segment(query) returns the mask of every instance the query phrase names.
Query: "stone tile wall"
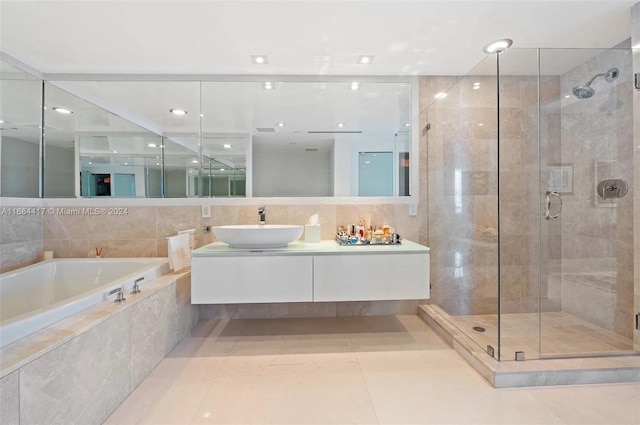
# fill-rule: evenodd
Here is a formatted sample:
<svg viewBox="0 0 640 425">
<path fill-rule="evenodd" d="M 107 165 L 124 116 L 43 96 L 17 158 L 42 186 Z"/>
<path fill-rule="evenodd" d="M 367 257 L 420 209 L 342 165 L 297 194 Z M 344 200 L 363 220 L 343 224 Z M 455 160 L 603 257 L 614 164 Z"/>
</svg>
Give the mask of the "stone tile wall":
<svg viewBox="0 0 640 425">
<path fill-rule="evenodd" d="M 43 229 L 43 218 L 40 212 L 41 201 L 32 199 L 0 198 L 0 273 L 22 267 L 42 260 L 43 245 L 42 241 Z M 14 209 L 17 207 L 24 207 L 24 209 Z M 17 214 L 22 212 L 26 214 Z"/>
<path fill-rule="evenodd" d="M 427 132 L 428 178 L 428 245 L 433 246 L 431 268 L 432 293 L 431 302 L 438 304 L 451 315 L 496 313 L 498 302 L 498 262 L 501 262 L 502 312 L 533 312 L 539 309 L 539 220 L 534 220 L 530 212 L 539 210 L 537 151 L 537 116 L 537 76 L 505 77 L 501 79 L 500 209 L 501 215 L 498 222 L 498 143 L 496 83 L 495 75 L 458 78 L 421 78 L 421 128 L 428 122 L 432 128 Z M 542 98 L 557 96 L 559 92 L 559 78 L 543 78 Z M 557 302 L 545 300 L 544 309 L 558 309 Z M 498 259 L 498 228 L 500 224 L 502 239 L 501 253 Z M 447 97 L 433 102 L 435 93 L 447 91 Z M 474 83 L 479 83 L 480 89 L 474 89 Z"/>
<path fill-rule="evenodd" d="M 66 423 L 101 424 L 175 346 L 187 335 L 198 320 L 198 308 L 190 304 L 190 274 L 182 272 L 182 276 L 166 276 L 145 287 L 140 296 L 132 297 L 113 312 L 113 304 L 96 307 L 96 317 L 103 315 L 94 326 L 81 330 L 70 339 L 43 353 L 0 379 L 0 400 L 2 424 L 22 424 Z M 52 342 L 73 332 L 71 324 L 68 330 L 53 330 L 49 333 Z M 42 340 L 34 335 L 33 342 L 34 348 L 25 348 L 25 352 L 32 356 L 32 350 L 46 348 Z M 12 350 L 11 344 L 2 350 Z M 75 319 L 71 318 L 66 322 L 71 323 Z M 22 345 L 29 344 L 24 339 Z"/>
<path fill-rule="evenodd" d="M 564 279 L 562 298 L 563 310 L 569 311 L 586 320 L 592 317 L 600 317 L 600 325 L 627 337 L 632 337 L 634 276 L 633 251 L 633 218 L 634 194 L 632 189 L 623 199 L 603 200 L 597 193 L 597 184 L 603 180 L 617 177 L 633 184 L 633 83 L 632 60 L 627 50 L 608 50 L 560 76 L 562 94 L 571 94 L 573 87 L 583 84 L 597 74 L 614 67 L 620 70 L 619 76 L 614 82 L 607 82 L 602 78 L 595 79 L 592 86 L 595 90 L 594 96 L 588 99 L 566 98 L 561 96 L 561 163 L 573 166 L 573 192 L 563 194 L 562 229 L 553 236 L 561 238 L 561 264 L 563 273 L 594 275 L 600 281 L 611 275 L 614 280 L 613 293 L 603 295 L 600 302 L 593 302 L 597 292 L 584 290 L 584 285 L 573 285 L 574 290 L 567 290 L 571 285 Z"/>
<path fill-rule="evenodd" d="M 633 96 L 633 127 L 634 141 L 633 146 L 635 146 L 633 157 L 634 165 L 634 182 L 633 186 L 634 198 L 633 214 L 634 228 L 634 249 L 633 253 L 634 265 L 634 314 L 640 314 L 640 147 L 640 109 L 640 91 L 634 89 Z M 640 2 L 634 5 L 631 11 L 632 17 L 633 72 L 636 74 L 640 73 Z M 635 330 L 633 334 L 635 350 L 640 351 L 640 330 Z"/>
<path fill-rule="evenodd" d="M 227 224 L 253 224 L 258 222 L 257 205 L 211 205 L 211 218 L 201 219 L 201 204 L 180 206 L 144 206 L 92 205 L 91 208 L 124 208 L 127 214 L 110 216 L 83 215 L 82 208 L 89 208 L 81 201 L 70 200 L 68 204 L 51 206 L 46 201 L 39 201 L 49 213 L 37 216 L 3 216 L 0 222 L 0 246 L 2 257 L 0 273 L 42 260 L 42 251 L 53 251 L 56 258 L 83 258 L 95 256 L 96 248 L 101 249 L 103 257 L 167 257 L 167 243 L 164 235 L 175 233 L 180 230 Z M 333 239 L 337 225 L 357 223 L 358 218 L 370 214 L 373 224 L 389 224 L 406 239 L 415 241 L 427 239 L 420 232 L 424 232 L 423 219 L 408 216 L 408 204 L 293 204 L 267 204 L 267 222 L 273 224 L 304 224 L 312 214 L 319 213 L 323 239 Z M 195 236 L 197 248 L 215 241 L 214 234 L 197 231 Z M 16 200 L 16 206 L 22 201 Z"/>
</svg>

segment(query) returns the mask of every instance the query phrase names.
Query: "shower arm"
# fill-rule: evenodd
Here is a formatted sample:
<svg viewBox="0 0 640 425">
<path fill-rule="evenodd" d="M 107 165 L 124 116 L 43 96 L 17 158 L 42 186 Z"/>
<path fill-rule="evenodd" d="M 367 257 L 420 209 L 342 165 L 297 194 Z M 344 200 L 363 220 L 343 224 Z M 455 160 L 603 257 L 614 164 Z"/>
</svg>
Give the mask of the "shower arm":
<svg viewBox="0 0 640 425">
<path fill-rule="evenodd" d="M 601 74 L 597 74 L 590 79 L 585 85 L 588 86 L 590 86 L 595 79 L 599 77 L 603 77 L 607 75 L 607 73 L 599 73 Z"/>
</svg>

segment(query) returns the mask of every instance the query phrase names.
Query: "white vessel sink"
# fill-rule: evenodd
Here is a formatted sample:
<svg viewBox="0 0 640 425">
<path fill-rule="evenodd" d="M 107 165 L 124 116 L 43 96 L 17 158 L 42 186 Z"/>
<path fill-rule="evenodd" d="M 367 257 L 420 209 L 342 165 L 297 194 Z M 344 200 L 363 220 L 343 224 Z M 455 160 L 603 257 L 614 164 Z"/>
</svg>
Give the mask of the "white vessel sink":
<svg viewBox="0 0 640 425">
<path fill-rule="evenodd" d="M 295 241 L 301 236 L 304 228 L 300 225 L 238 225 L 216 226 L 212 227 L 213 233 L 219 241 L 229 244 L 233 248 L 257 249 L 286 247 L 288 243 Z"/>
</svg>

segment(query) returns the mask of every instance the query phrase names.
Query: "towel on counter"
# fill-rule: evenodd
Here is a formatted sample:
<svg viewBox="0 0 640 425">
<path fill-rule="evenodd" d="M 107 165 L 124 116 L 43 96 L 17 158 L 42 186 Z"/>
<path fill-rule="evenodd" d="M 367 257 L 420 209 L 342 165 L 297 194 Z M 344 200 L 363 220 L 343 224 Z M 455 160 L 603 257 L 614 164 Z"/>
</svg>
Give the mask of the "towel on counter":
<svg viewBox="0 0 640 425">
<path fill-rule="evenodd" d="M 183 234 L 178 236 L 168 237 L 168 255 L 170 268 L 174 271 L 178 271 L 186 267 L 190 266 L 191 253 L 189 245 L 189 234 Z"/>
<path fill-rule="evenodd" d="M 195 244 L 194 246 L 195 229 L 186 229 L 188 230 L 183 230 L 178 232 L 179 235 L 187 234 L 189 237 L 189 245 L 190 249 L 194 249 Z"/>
</svg>

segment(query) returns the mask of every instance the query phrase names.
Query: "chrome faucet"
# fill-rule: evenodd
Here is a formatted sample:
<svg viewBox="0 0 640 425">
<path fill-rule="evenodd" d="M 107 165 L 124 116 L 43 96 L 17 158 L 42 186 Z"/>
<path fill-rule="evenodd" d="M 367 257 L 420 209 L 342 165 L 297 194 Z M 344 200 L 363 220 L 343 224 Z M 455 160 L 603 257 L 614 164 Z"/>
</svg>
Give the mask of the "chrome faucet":
<svg viewBox="0 0 640 425">
<path fill-rule="evenodd" d="M 266 224 L 266 207 L 263 206 L 258 208 L 258 212 L 259 216 L 260 224 Z"/>
<path fill-rule="evenodd" d="M 122 287 L 119 287 L 112 290 L 107 293 L 107 296 L 110 296 L 114 294 L 118 294 L 117 295 L 115 299 L 114 302 L 121 302 L 126 301 L 126 298 L 124 297 Z"/>
<path fill-rule="evenodd" d="M 144 279 L 144 277 L 140 277 L 134 281 L 134 284 L 131 291 L 131 294 L 136 294 L 141 292 L 140 288 L 139 287 L 139 282 L 143 281 Z"/>
</svg>

